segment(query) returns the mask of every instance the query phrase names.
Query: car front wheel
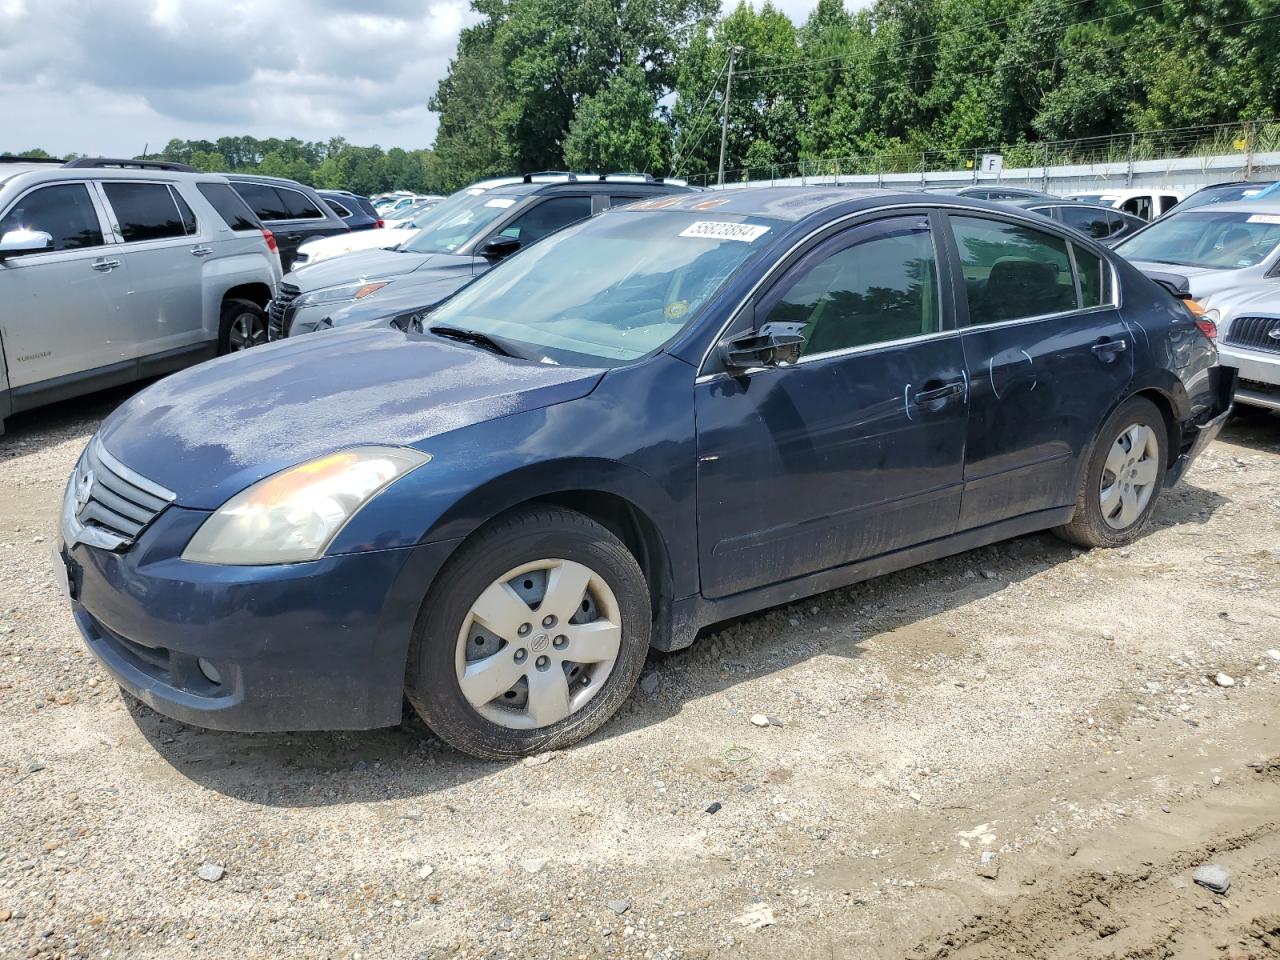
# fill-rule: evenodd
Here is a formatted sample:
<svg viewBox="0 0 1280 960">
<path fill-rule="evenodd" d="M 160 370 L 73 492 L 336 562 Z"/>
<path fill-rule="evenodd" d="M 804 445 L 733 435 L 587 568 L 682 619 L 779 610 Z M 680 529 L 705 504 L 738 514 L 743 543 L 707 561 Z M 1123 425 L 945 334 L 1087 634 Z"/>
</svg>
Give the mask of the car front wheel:
<svg viewBox="0 0 1280 960">
<path fill-rule="evenodd" d="M 261 307 L 251 301 L 235 298 L 224 301 L 220 318 L 218 342 L 218 352 L 220 356 L 232 352 L 237 352 L 267 343 L 268 327 L 267 316 Z"/>
<path fill-rule="evenodd" d="M 1071 522 L 1055 531 L 1065 540 L 1086 547 L 1118 547 L 1134 542 L 1148 524 L 1163 485 L 1168 459 L 1166 426 L 1160 411 L 1148 399 L 1134 397 L 1121 404 L 1104 425 L 1094 443 L 1081 488 L 1078 492 L 1075 514 Z"/>
<path fill-rule="evenodd" d="M 643 573 L 624 545 L 607 528 L 574 511 L 547 507 L 519 511 L 495 521 L 457 551 L 431 589 L 415 627 L 406 677 L 407 697 L 427 725 L 443 740 L 461 751 L 489 759 L 505 759 L 565 747 L 589 735 L 613 715 L 635 685 L 647 654 L 651 623 L 649 592 Z"/>
</svg>

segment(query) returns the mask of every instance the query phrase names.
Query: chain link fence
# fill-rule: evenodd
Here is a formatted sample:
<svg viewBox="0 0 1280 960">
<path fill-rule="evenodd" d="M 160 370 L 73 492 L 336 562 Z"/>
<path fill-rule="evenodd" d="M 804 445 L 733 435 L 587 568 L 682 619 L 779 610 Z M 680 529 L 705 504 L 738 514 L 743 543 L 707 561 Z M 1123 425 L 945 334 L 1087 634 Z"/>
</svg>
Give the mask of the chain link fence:
<svg viewBox="0 0 1280 960">
<path fill-rule="evenodd" d="M 1131 172 L 1135 164 L 1150 161 L 1204 157 L 1238 156 L 1246 178 L 1253 172 L 1255 155 L 1280 151 L 1280 120 L 1270 119 L 1224 124 L 1123 133 L 1061 141 L 1024 142 L 959 149 L 868 154 L 726 170 L 725 184 L 744 184 L 817 179 L 826 182 L 890 175 L 919 174 L 923 183 L 927 173 L 959 182 L 979 179 L 1012 181 L 997 174 L 983 172 L 983 156 L 1000 155 L 1003 170 L 1019 170 L 1018 180 L 1030 179 L 1029 171 L 1064 167 L 1127 163 Z M 714 171 L 687 177 L 689 183 L 698 186 L 714 186 L 718 177 Z"/>
</svg>

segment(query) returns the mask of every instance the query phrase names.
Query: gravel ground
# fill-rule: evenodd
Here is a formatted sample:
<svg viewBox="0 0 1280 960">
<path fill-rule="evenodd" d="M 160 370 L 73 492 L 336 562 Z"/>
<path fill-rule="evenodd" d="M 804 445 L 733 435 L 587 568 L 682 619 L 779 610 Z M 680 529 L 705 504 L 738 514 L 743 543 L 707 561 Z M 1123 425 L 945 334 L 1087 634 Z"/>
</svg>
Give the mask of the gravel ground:
<svg viewBox="0 0 1280 960">
<path fill-rule="evenodd" d="M 514 764 L 479 763 L 445 749 L 415 720 L 371 733 L 240 735 L 204 731 L 163 718 L 122 695 L 83 648 L 47 568 L 61 485 L 99 418 L 126 394 L 117 392 L 11 420 L 0 457 L 0 957 L 695 958 L 1278 957 L 1280 941 L 1280 417 L 1238 416 L 1180 486 L 1163 497 L 1151 532 L 1130 549 L 1082 554 L 1046 534 L 1025 537 L 734 622 L 678 654 L 652 657 L 652 675 L 615 720 L 578 748 Z M 1208 862 L 1227 869 L 1233 885 L 1225 898 L 1191 882 L 1193 869 Z"/>
</svg>

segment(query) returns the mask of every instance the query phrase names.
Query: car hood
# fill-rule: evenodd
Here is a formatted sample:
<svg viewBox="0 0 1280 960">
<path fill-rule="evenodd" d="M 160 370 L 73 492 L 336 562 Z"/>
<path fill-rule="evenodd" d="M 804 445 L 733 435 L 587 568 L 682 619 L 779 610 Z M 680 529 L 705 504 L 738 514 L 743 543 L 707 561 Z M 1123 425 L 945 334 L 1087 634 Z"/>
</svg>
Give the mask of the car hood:
<svg viewBox="0 0 1280 960">
<path fill-rule="evenodd" d="M 399 244 L 414 234 L 414 230 L 378 229 L 368 229 L 326 237 L 317 238 L 304 242 L 298 249 L 312 259 L 306 266 L 347 253 L 372 249 L 385 249 Z"/>
<path fill-rule="evenodd" d="M 339 305 L 327 318 L 335 328 L 386 318 L 435 306 L 472 280 L 473 276 L 455 271 L 440 271 L 425 268 L 410 276 L 401 278 L 366 299 Z"/>
<path fill-rule="evenodd" d="M 429 452 L 431 438 L 484 421 L 537 409 L 585 396 L 597 385 L 604 370 L 546 365 L 496 355 L 477 347 L 404 332 L 390 326 L 354 328 L 257 347 L 174 374 L 134 396 L 106 420 L 98 433 L 108 452 L 137 473 L 175 492 L 180 506 L 212 510 L 255 481 L 294 464 L 353 445 L 415 445 Z"/>
<path fill-rule="evenodd" d="M 287 275 L 284 281 L 296 286 L 304 293 L 327 287 L 369 279 L 375 279 L 411 273 L 440 255 L 432 254 L 403 253 L 385 248 L 355 251 L 303 266 Z"/>
</svg>

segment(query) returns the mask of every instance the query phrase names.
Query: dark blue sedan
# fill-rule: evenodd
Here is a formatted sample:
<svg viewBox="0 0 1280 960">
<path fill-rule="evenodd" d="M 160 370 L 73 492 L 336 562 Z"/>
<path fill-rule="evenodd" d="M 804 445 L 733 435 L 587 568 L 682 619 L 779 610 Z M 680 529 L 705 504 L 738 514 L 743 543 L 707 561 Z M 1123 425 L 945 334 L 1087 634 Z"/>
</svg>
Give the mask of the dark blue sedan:
<svg viewBox="0 0 1280 960">
<path fill-rule="evenodd" d="M 1017 209 L 952 196 L 785 188 L 661 197 L 607 212 L 525 250 L 436 308 L 387 323 L 271 345 L 176 374 L 135 396 L 101 426 L 66 487 L 60 553 L 75 618 L 90 648 L 126 689 L 162 713 L 206 727 L 237 730 L 368 728 L 400 722 L 403 693 L 441 739 L 476 756 L 503 758 L 570 745 L 604 723 L 630 693 L 650 648 L 677 650 L 715 622 L 1024 533 L 1050 528 L 1083 547 L 1129 544 L 1146 528 L 1158 498 L 1217 432 L 1228 411 L 1232 379 L 1192 312 L 1162 288 L 1083 234 Z"/>
</svg>

